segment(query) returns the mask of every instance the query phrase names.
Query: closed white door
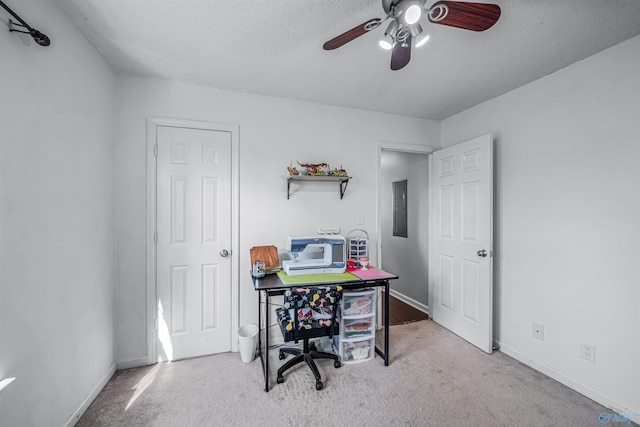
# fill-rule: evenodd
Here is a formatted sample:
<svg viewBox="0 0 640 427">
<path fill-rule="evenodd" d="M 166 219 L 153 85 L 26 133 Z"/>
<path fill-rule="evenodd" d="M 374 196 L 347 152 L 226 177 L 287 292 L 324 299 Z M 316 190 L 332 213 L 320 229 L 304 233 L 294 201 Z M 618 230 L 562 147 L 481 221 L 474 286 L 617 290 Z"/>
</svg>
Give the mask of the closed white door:
<svg viewBox="0 0 640 427">
<path fill-rule="evenodd" d="M 165 126 L 157 126 L 157 268 L 157 361 L 173 360 L 231 351 L 231 315 L 232 295 L 231 262 L 231 154 L 232 134 L 226 131 Z"/>
<path fill-rule="evenodd" d="M 429 284 L 433 320 L 489 354 L 493 350 L 493 282 L 492 277 L 493 261 L 493 145 L 492 136 L 488 134 L 433 153 L 432 174 L 432 247 Z"/>
</svg>

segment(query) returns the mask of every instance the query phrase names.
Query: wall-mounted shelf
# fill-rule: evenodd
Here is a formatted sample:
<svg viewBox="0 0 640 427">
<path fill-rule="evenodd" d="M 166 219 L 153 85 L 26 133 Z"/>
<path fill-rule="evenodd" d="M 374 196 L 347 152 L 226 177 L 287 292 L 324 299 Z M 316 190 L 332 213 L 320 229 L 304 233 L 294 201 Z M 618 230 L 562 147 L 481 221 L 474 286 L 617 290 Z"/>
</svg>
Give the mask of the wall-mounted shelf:
<svg viewBox="0 0 640 427">
<path fill-rule="evenodd" d="M 348 182 L 351 177 L 347 176 L 325 176 L 303 175 L 292 175 L 287 178 L 287 199 L 291 198 L 290 197 L 290 190 L 291 182 L 294 181 L 319 182 L 335 182 L 339 183 L 340 199 L 342 199 L 347 186 Z"/>
</svg>

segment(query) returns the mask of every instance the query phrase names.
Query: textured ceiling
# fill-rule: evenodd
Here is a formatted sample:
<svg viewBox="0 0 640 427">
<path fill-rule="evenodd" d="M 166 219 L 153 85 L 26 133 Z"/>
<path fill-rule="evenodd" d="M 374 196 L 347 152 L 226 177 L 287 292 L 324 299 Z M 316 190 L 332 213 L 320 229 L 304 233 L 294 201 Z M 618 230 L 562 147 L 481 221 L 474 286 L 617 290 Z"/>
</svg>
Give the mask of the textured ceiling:
<svg viewBox="0 0 640 427">
<path fill-rule="evenodd" d="M 323 51 L 324 42 L 374 17 L 384 17 L 381 0 L 97 0 L 55 0 L 80 30 L 115 69 L 134 74 L 161 77 L 226 89 L 431 119 L 442 119 L 553 72 L 640 33 L 640 0 L 495 0 L 502 10 L 501 18 L 493 28 L 481 33 L 422 22 L 422 26 L 431 36 L 428 45 L 414 50 L 409 65 L 398 71 L 390 71 L 390 53 L 379 48 L 376 43 L 385 30 L 383 26 L 333 51 Z"/>
</svg>

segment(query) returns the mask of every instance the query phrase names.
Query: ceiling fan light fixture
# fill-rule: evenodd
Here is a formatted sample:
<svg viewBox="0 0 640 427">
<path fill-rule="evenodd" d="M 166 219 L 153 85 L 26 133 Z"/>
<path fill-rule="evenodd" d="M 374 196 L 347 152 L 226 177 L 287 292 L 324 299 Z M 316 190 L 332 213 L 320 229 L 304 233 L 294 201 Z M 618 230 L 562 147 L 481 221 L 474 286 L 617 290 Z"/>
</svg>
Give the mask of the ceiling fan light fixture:
<svg viewBox="0 0 640 427">
<path fill-rule="evenodd" d="M 403 15 L 404 17 L 404 21 L 409 25 L 415 24 L 420 20 L 422 13 L 422 8 L 417 4 L 411 4 L 405 11 Z"/>
<path fill-rule="evenodd" d="M 391 50 L 395 44 L 395 40 L 396 36 L 399 26 L 398 22 L 395 19 L 390 22 L 385 31 L 384 36 L 378 43 L 381 48 L 385 50 Z"/>
<path fill-rule="evenodd" d="M 414 39 L 421 34 L 423 30 L 419 23 L 415 23 L 415 24 L 409 26 L 409 30 L 412 38 L 414 38 Z"/>
<path fill-rule="evenodd" d="M 419 48 L 425 45 L 428 41 L 430 37 L 430 35 L 428 34 L 422 34 L 422 35 L 416 38 L 415 39 L 414 47 Z"/>
<path fill-rule="evenodd" d="M 385 50 L 391 50 L 393 47 L 393 43 L 391 39 L 387 37 L 384 38 L 378 41 L 378 43 L 381 48 Z"/>
</svg>

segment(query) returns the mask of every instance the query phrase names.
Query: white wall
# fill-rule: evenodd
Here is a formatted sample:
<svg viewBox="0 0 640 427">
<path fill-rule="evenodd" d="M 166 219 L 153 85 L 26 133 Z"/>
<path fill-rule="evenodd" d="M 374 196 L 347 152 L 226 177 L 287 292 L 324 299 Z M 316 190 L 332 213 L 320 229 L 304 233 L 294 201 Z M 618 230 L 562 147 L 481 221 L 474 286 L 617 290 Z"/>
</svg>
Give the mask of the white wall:
<svg viewBox="0 0 640 427">
<path fill-rule="evenodd" d="M 273 244 L 284 249 L 287 234 L 313 234 L 318 226 L 339 227 L 344 234 L 355 228 L 366 228 L 376 245 L 376 211 L 377 141 L 381 140 L 438 146 L 440 129 L 438 122 L 227 91 L 176 82 L 127 76 L 118 76 L 117 105 L 117 167 L 118 289 L 117 293 L 118 343 L 118 360 L 124 363 L 143 360 L 146 356 L 146 289 L 145 285 L 146 227 L 146 117 L 155 116 L 238 124 L 240 131 L 240 254 L 240 324 L 257 321 L 257 297 L 249 277 L 249 250 L 252 246 Z M 343 200 L 340 200 L 337 185 L 305 185 L 293 193 L 288 201 L 286 197 L 286 166 L 298 162 L 327 162 L 333 167 L 343 166 L 353 178 L 349 183 Z M 364 225 L 356 225 L 357 213 L 364 213 Z"/>
<path fill-rule="evenodd" d="M 49 36 L 53 42 L 50 47 L 40 47 L 27 35 L 7 32 L 8 15 L 0 11 L 0 161 L 0 272 L 0 378 L 17 377 L 0 395 L 0 424 L 4 426 L 57 426 L 75 422 L 74 414 L 114 370 L 113 290 L 114 283 L 113 142 L 114 76 L 110 68 L 51 2 L 43 0 L 13 1 L 11 7 L 29 23 Z"/>
<path fill-rule="evenodd" d="M 445 146 L 491 131 L 496 138 L 496 336 L 503 351 L 567 384 L 597 401 L 623 412 L 640 413 L 640 334 L 637 329 L 640 324 L 640 193 L 640 37 L 636 37 L 537 81 L 442 121 L 442 141 Z M 596 345 L 595 364 L 580 358 L 580 341 Z M 544 325 L 544 342 L 532 338 L 532 321 Z"/>
<path fill-rule="evenodd" d="M 398 275 L 399 279 L 391 281 L 391 288 L 393 295 L 422 310 L 428 310 L 428 248 L 429 244 L 428 191 L 428 158 L 426 154 L 409 153 L 397 151 L 383 150 L 381 156 L 381 202 L 382 266 L 385 270 Z M 393 236 L 393 209 L 392 182 L 407 180 L 408 237 Z"/>
</svg>

